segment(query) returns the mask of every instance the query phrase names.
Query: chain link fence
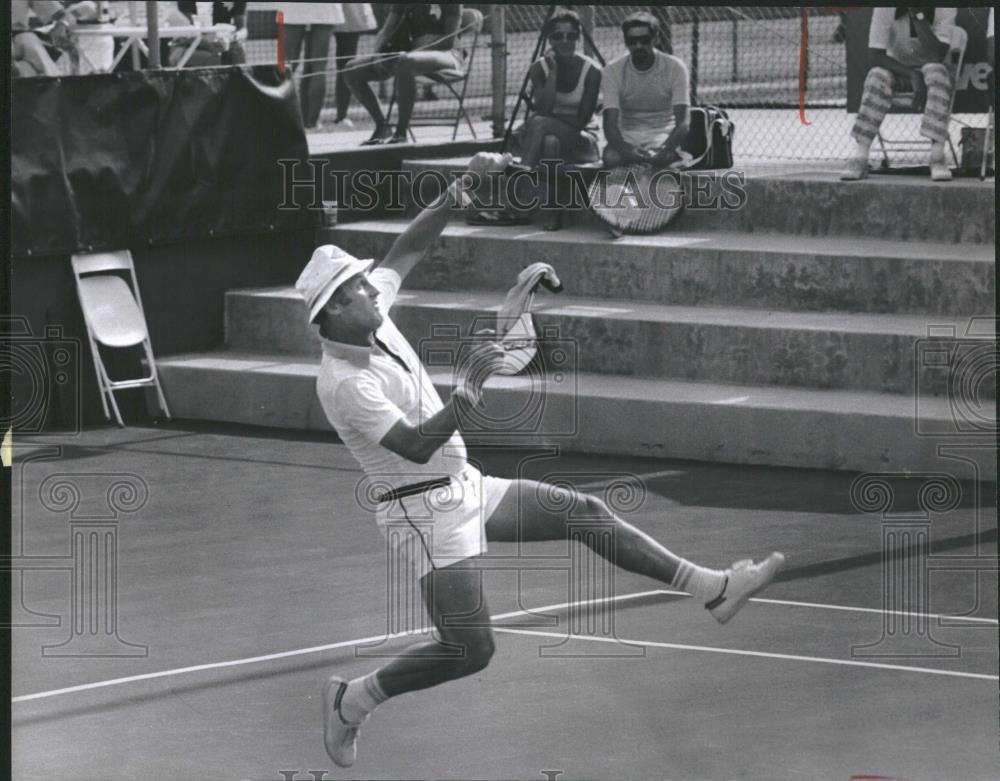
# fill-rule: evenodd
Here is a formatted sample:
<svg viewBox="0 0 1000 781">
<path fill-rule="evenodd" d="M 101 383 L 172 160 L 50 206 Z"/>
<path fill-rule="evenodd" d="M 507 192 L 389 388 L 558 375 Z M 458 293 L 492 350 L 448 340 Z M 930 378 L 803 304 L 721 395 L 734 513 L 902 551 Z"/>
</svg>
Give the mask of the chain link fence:
<svg viewBox="0 0 1000 781">
<path fill-rule="evenodd" d="M 580 14 L 597 50 L 580 49 L 605 63 L 625 54 L 620 25 L 627 16 L 640 10 L 652 13 L 662 22 L 663 34 L 657 45 L 687 63 L 692 81 L 692 103 L 717 105 L 727 110 L 735 124 L 734 157 L 742 163 L 757 161 L 833 160 L 847 158 L 855 148 L 849 134 L 854 117 L 846 112 L 847 82 L 844 13 L 828 8 L 810 8 L 806 19 L 808 40 L 803 61 L 803 19 L 799 7 L 609 5 L 605 6 L 568 6 Z M 494 136 L 509 120 L 539 40 L 540 31 L 552 6 L 539 4 L 470 4 L 483 13 L 485 22 L 471 63 L 465 105 L 480 138 Z M 457 103 L 444 89 L 424 83 L 414 110 L 415 118 L 454 116 Z M 250 5 L 248 54 L 251 62 L 273 62 L 277 53 L 272 26 L 271 39 L 258 37 L 262 12 L 254 12 Z M 890 114 L 883 125 L 885 137 L 919 139 L 919 114 Z M 503 45 L 504 123 L 496 115 L 494 59 L 492 45 Z M 322 122 L 331 121 L 336 88 L 335 48 L 332 44 L 327 69 L 326 108 Z M 985 127 L 985 115 L 956 115 L 953 125 L 956 145 L 962 124 Z M 354 101 L 349 115 L 357 125 L 371 127 L 369 117 Z M 371 53 L 374 34 L 361 35 L 358 54 Z M 385 107 L 391 95 L 391 80 L 376 87 Z M 800 117 L 800 68 L 804 68 L 804 112 Z M 920 154 L 912 150 L 893 153 L 894 163 Z M 388 4 L 372 4 L 380 20 L 387 12 Z M 462 44 L 469 59 L 472 35 L 465 34 Z M 418 128 L 418 138 L 426 138 L 424 128 Z M 495 26 L 502 20 L 504 34 Z"/>
</svg>

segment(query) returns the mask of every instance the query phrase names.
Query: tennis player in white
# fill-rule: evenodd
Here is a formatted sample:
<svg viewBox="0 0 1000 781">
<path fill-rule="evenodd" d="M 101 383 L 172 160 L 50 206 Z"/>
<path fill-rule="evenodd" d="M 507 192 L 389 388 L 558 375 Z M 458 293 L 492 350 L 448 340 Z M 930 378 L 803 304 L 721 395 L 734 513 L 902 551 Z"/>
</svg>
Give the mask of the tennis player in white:
<svg viewBox="0 0 1000 781">
<path fill-rule="evenodd" d="M 503 349 L 492 341 L 476 348 L 468 364 L 478 370 L 458 373 L 457 384 L 447 401 L 442 401 L 414 350 L 388 316 L 403 279 L 441 234 L 453 203 L 466 201 L 463 189 L 470 181 L 454 181 L 442 196 L 413 220 L 373 271 L 374 261 L 359 260 L 331 244 L 317 248 L 296 284 L 307 303 L 309 321 L 319 326 L 323 355 L 317 383 L 318 396 L 329 420 L 371 480 L 381 485 L 376 521 L 384 534 L 390 518 L 410 520 L 418 545 L 407 544 L 402 553 L 410 556 L 438 639 L 409 646 L 384 666 L 349 682 L 334 676 L 325 681 L 323 695 L 325 748 L 333 761 L 343 768 L 354 764 L 359 727 L 379 704 L 392 697 L 467 676 L 485 668 L 494 653 L 494 638 L 476 564 L 488 541 L 518 542 L 566 539 L 571 512 L 613 524 L 615 545 L 610 553 L 598 551 L 618 566 L 687 592 L 703 602 L 713 617 L 724 624 L 756 593 L 769 584 L 785 560 L 778 552 L 757 564 L 745 559 L 724 570 L 705 568 L 677 556 L 648 535 L 613 514 L 601 499 L 525 479 L 509 480 L 485 476 L 468 463 L 460 427 L 479 403 L 483 381 L 502 364 Z M 477 177 L 506 168 L 509 156 L 479 152 L 468 168 Z"/>
</svg>

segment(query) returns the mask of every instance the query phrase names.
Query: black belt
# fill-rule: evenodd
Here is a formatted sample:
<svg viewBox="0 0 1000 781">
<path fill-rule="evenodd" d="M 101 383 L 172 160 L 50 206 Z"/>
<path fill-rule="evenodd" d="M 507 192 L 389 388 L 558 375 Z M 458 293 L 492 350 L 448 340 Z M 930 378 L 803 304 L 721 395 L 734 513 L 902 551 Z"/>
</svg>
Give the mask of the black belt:
<svg viewBox="0 0 1000 781">
<path fill-rule="evenodd" d="M 452 479 L 448 477 L 442 477 L 434 479 L 407 485 L 397 488 L 381 494 L 376 497 L 377 503 L 384 503 L 423 493 L 427 491 L 435 488 L 448 486 Z"/>
</svg>

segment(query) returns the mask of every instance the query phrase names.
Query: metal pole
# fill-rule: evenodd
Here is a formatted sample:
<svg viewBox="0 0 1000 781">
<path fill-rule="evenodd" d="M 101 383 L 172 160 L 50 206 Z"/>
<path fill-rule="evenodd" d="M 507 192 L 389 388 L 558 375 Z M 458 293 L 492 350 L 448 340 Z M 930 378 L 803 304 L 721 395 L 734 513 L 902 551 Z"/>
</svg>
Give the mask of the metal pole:
<svg viewBox="0 0 1000 781">
<path fill-rule="evenodd" d="M 491 61 L 492 91 L 492 138 L 503 138 L 505 125 L 507 60 L 506 21 L 506 10 L 503 4 L 492 4 L 490 9 Z"/>
<path fill-rule="evenodd" d="M 584 51 L 587 56 L 593 57 L 595 52 L 592 42 L 592 37 L 594 26 L 594 7 L 591 5 L 584 5 L 579 7 L 580 14 L 583 30 L 586 34 Z"/>
<path fill-rule="evenodd" d="M 141 70 L 140 50 L 133 42 L 131 45 L 131 58 L 134 72 Z M 129 0 L 129 20 L 130 24 L 135 25 L 138 14 L 136 0 Z"/>
<path fill-rule="evenodd" d="M 731 78 L 733 82 L 737 82 L 739 79 L 738 56 L 738 17 L 734 16 L 732 23 L 731 43 L 732 55 L 732 73 Z"/>
<path fill-rule="evenodd" d="M 700 40 L 699 22 L 697 14 L 697 9 L 695 9 L 695 14 L 692 25 L 691 52 L 691 69 L 690 67 L 691 92 L 690 96 L 692 105 L 698 105 L 697 91 L 698 81 L 698 60 Z"/>
<path fill-rule="evenodd" d="M 530 68 L 526 68 L 522 84 L 503 138 L 502 151 L 507 151 L 510 138 L 515 120 L 521 104 L 527 95 L 526 91 L 530 75 Z M 537 60 L 544 47 L 545 39 L 545 31 L 548 21 L 554 13 L 556 9 L 556 5 L 549 5 L 545 19 L 542 24 L 536 44 L 535 49 L 530 61 L 532 63 Z"/>
<path fill-rule="evenodd" d="M 158 26 L 158 3 L 154 0 L 146 0 L 147 30 L 147 44 L 149 53 L 148 57 L 149 61 L 148 64 L 150 69 L 159 69 L 161 68 Z"/>
<path fill-rule="evenodd" d="M 585 45 L 592 54 L 592 56 L 596 58 L 603 68 L 607 64 L 586 28 L 582 28 L 582 32 L 585 40 Z"/>
</svg>

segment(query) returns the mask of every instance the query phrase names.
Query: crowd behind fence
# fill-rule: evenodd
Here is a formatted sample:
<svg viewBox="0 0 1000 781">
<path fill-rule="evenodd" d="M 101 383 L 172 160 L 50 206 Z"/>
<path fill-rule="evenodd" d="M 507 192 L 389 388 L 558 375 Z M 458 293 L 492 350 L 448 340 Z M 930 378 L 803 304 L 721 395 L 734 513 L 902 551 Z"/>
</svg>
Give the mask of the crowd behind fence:
<svg viewBox="0 0 1000 781">
<path fill-rule="evenodd" d="M 743 160 L 841 159 L 849 155 L 853 146 L 849 134 L 853 117 L 847 114 L 847 58 L 842 14 L 827 8 L 809 9 L 807 17 L 808 46 L 802 62 L 803 25 L 801 9 L 794 7 L 609 5 L 605 6 L 574 6 L 589 28 L 599 58 L 609 62 L 625 53 L 619 24 L 638 9 L 652 12 L 665 24 L 665 47 L 685 62 L 690 70 L 693 103 L 718 105 L 728 111 L 737 128 L 734 143 L 734 156 Z M 471 4 L 484 14 L 485 22 L 469 77 L 465 106 L 486 137 L 505 126 L 516 101 L 550 5 L 504 4 L 502 15 L 495 4 Z M 248 55 L 250 62 L 274 62 L 276 54 L 272 20 L 265 12 L 255 12 L 250 5 Z M 417 100 L 414 116 L 429 117 L 454 114 L 455 102 L 446 91 L 427 86 Z M 493 42 L 503 40 L 505 69 L 504 122 L 495 117 Z M 918 137 L 919 115 L 896 114 L 888 116 L 884 127 L 889 135 Z M 332 46 L 328 64 L 327 108 L 334 106 L 334 51 Z M 985 126 L 985 115 L 957 115 L 958 125 Z M 361 55 L 372 51 L 374 34 L 361 37 L 358 51 Z M 369 118 L 355 102 L 349 115 L 357 123 L 365 123 Z M 382 83 L 379 94 L 385 104 L 391 95 L 391 82 Z M 495 27 L 502 16 L 503 36 Z"/>
</svg>

